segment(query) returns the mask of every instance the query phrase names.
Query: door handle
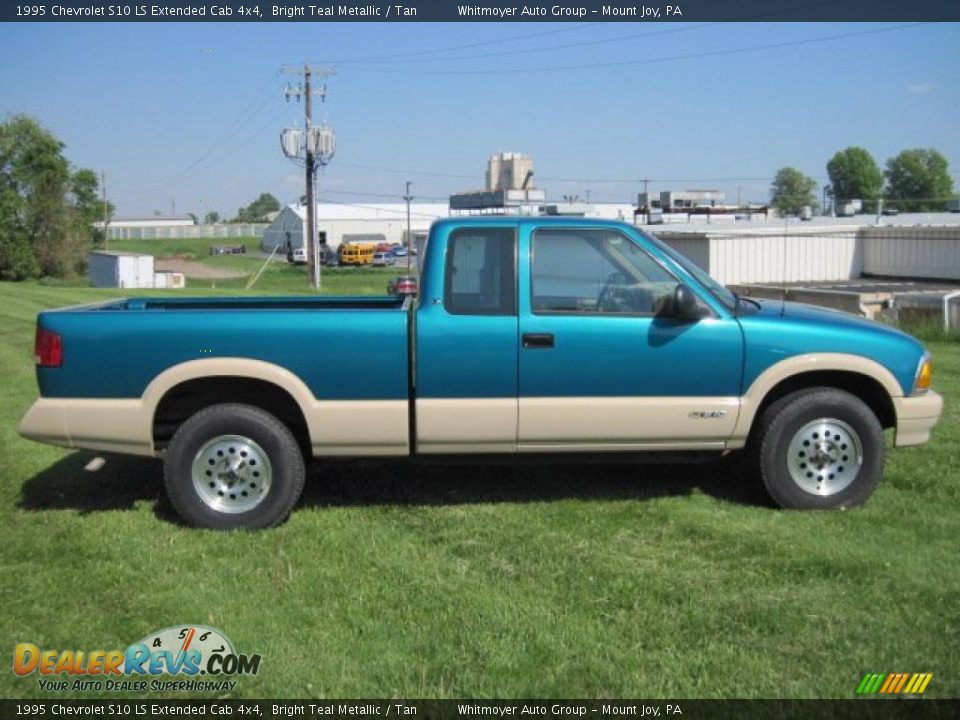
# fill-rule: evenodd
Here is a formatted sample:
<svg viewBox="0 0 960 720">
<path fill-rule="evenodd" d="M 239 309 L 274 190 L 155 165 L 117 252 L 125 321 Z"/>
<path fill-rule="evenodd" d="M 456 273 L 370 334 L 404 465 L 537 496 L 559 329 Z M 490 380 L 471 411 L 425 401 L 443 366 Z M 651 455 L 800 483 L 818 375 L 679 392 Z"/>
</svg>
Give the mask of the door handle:
<svg viewBox="0 0 960 720">
<path fill-rule="evenodd" d="M 554 335 L 551 333 L 526 333 L 522 335 L 522 345 L 524 348 L 537 349 L 547 349 L 554 348 Z"/>
</svg>

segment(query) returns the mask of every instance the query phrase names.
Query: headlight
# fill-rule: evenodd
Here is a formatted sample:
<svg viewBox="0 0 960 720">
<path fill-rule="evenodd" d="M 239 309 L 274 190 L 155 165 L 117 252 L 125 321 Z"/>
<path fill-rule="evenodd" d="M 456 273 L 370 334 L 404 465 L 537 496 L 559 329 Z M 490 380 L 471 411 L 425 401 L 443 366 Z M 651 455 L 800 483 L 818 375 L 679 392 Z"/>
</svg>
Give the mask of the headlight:
<svg viewBox="0 0 960 720">
<path fill-rule="evenodd" d="M 914 385 L 914 393 L 920 393 L 929 389 L 932 377 L 932 365 L 929 354 L 925 352 L 918 365 Z"/>
</svg>

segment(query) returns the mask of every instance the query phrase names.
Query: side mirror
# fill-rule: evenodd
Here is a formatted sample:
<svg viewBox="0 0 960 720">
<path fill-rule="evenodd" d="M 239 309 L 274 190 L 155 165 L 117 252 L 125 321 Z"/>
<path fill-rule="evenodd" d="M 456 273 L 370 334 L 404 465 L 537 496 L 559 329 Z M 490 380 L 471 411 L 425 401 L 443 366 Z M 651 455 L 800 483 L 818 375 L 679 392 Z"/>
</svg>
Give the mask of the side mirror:
<svg viewBox="0 0 960 720">
<path fill-rule="evenodd" d="M 697 298 L 695 294 L 689 286 L 684 283 L 678 283 L 674 290 L 672 304 L 672 308 L 673 314 L 676 318 L 686 320 L 695 320 L 699 318 L 701 314 L 698 307 Z"/>
</svg>

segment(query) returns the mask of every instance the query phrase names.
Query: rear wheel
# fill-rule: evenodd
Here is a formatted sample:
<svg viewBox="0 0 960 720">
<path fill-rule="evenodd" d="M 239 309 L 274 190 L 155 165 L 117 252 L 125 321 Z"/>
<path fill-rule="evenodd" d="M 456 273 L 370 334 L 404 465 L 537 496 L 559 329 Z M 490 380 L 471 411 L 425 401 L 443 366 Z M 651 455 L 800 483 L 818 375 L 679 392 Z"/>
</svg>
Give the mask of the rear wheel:
<svg viewBox="0 0 960 720">
<path fill-rule="evenodd" d="M 883 430 L 875 414 L 857 397 L 844 391 L 828 388 L 812 388 L 791 394 L 773 403 L 760 418 L 754 450 L 754 458 L 765 487 L 773 500 L 782 507 L 796 509 L 822 509 L 854 506 L 865 502 L 874 491 L 883 471 L 885 456 Z"/>
<path fill-rule="evenodd" d="M 219 529 L 243 528 L 252 529 L 271 527 L 280 523 L 287 517 L 301 494 L 305 475 L 304 461 L 296 440 L 287 427 L 272 415 L 256 407 L 239 404 L 219 404 L 200 411 L 183 423 L 174 436 L 166 453 L 164 472 L 166 490 L 171 503 L 183 520 L 192 526 Z"/>
</svg>

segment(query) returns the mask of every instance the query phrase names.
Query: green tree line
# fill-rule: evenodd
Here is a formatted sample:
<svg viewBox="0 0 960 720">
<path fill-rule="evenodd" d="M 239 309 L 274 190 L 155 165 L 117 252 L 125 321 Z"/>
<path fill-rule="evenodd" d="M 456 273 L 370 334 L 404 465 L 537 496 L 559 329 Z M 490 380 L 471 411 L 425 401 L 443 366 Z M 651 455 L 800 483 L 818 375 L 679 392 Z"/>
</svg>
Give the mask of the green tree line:
<svg viewBox="0 0 960 720">
<path fill-rule="evenodd" d="M 94 228 L 94 223 L 103 218 L 104 206 L 98 195 L 99 185 L 96 174 L 89 169 L 73 168 L 63 154 L 64 145 L 34 119 L 24 115 L 15 115 L 0 124 L 0 280 L 19 280 L 43 276 L 61 276 L 83 271 L 88 251 L 103 239 L 102 230 Z M 108 204 L 107 212 L 112 215 L 113 207 Z"/>
<path fill-rule="evenodd" d="M 886 161 L 886 169 L 882 171 L 870 153 L 862 147 L 851 146 L 836 153 L 827 164 L 827 172 L 830 182 L 825 191 L 836 204 L 856 199 L 862 200 L 864 212 L 875 212 L 882 198 L 890 208 L 910 212 L 941 211 L 946 209 L 948 201 L 955 197 L 953 183 L 946 158 L 937 150 L 930 148 L 917 148 L 904 150 Z M 771 185 L 771 204 L 783 214 L 799 214 L 804 207 L 819 208 L 817 181 L 791 166 L 779 169 Z"/>
</svg>

